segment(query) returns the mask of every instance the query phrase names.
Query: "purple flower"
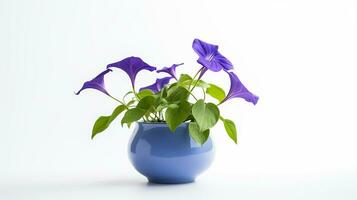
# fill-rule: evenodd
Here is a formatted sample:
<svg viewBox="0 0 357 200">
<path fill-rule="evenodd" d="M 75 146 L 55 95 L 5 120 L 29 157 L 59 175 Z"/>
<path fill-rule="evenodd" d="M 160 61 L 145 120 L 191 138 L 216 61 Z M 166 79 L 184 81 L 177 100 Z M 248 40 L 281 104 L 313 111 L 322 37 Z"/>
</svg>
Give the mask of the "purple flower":
<svg viewBox="0 0 357 200">
<path fill-rule="evenodd" d="M 92 88 L 90 89 L 95 89 L 100 91 L 110 96 L 108 92 L 106 91 L 104 83 L 104 77 L 107 73 L 113 71 L 110 69 L 106 69 L 106 70 L 102 72 L 97 76 L 93 79 L 84 83 L 82 87 L 76 94 L 77 95 L 79 95 L 82 90 Z"/>
<path fill-rule="evenodd" d="M 130 78 L 132 85 L 133 89 L 134 88 L 135 80 L 137 74 L 142 70 L 147 70 L 152 71 L 156 70 L 156 68 L 145 63 L 141 58 L 132 56 L 124 59 L 118 62 L 117 62 L 107 65 L 107 68 L 115 67 L 120 69 L 126 72 Z"/>
<path fill-rule="evenodd" d="M 255 105 L 257 102 L 259 98 L 259 97 L 255 95 L 248 91 L 248 90 L 241 82 L 237 76 L 237 75 L 232 72 L 226 72 L 228 73 L 230 78 L 231 84 L 229 92 L 225 98 L 223 99 L 221 103 L 225 102 L 227 100 L 234 98 L 242 98 L 249 102 L 253 103 Z"/>
<path fill-rule="evenodd" d="M 163 67 L 162 69 L 158 70 L 157 69 L 157 73 L 163 72 L 168 74 L 170 75 L 177 80 L 176 73 L 176 67 L 184 64 L 185 63 L 182 63 L 178 64 L 174 64 L 170 67 Z"/>
<path fill-rule="evenodd" d="M 172 77 L 164 77 L 166 78 L 156 79 L 156 82 L 153 84 L 142 88 L 141 87 L 139 91 L 146 89 L 148 89 L 155 93 L 159 92 L 163 87 L 169 83 L 170 79 L 174 78 Z"/>
<path fill-rule="evenodd" d="M 226 58 L 218 52 L 218 46 L 216 45 L 210 44 L 205 42 L 198 39 L 195 39 L 193 42 L 192 47 L 197 54 L 199 55 L 199 59 L 196 61 L 200 64 L 206 68 L 216 72 L 222 70 L 223 68 L 226 72 L 227 71 L 234 68 L 231 62 Z"/>
</svg>

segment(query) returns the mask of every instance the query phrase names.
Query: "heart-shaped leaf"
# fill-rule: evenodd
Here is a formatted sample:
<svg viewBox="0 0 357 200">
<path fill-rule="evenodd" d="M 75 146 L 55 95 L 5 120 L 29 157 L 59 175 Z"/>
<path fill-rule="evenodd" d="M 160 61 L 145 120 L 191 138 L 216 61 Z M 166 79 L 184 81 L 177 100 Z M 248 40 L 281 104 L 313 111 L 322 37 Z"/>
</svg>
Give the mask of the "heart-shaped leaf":
<svg viewBox="0 0 357 200">
<path fill-rule="evenodd" d="M 171 131 L 174 132 L 177 127 L 178 126 L 189 116 L 191 112 L 190 103 L 189 103 L 186 101 L 180 103 L 176 106 L 168 106 L 168 107 L 165 113 L 165 119 Z M 175 105 L 177 104 L 172 104 Z"/>
<path fill-rule="evenodd" d="M 145 90 L 141 90 L 138 94 L 137 92 L 137 96 L 140 100 L 141 99 L 147 96 L 153 95 L 153 92 L 152 91 L 148 89 L 143 89 Z"/>
<path fill-rule="evenodd" d="M 165 99 L 170 103 L 177 103 L 185 101 L 187 101 L 188 97 L 190 93 L 189 92 L 186 88 L 179 86 L 177 87 L 175 87 L 168 91 L 168 97 Z"/>
<path fill-rule="evenodd" d="M 179 77 L 178 83 L 180 83 L 190 80 L 192 80 L 192 77 L 187 74 L 181 74 L 180 79 Z"/>
<path fill-rule="evenodd" d="M 204 103 L 204 101 L 203 100 L 199 100 L 193 105 L 192 110 L 192 114 L 194 117 L 200 130 L 203 131 L 208 129 L 214 126 L 217 122 L 219 118 L 219 110 L 215 104 L 211 103 Z"/>
<path fill-rule="evenodd" d="M 125 113 L 123 119 L 122 117 L 121 123 L 122 125 L 126 123 L 128 123 L 128 124 L 139 120 L 140 119 L 145 115 L 146 112 L 147 111 L 139 108 L 133 108 L 131 109 L 130 109 Z"/>
<path fill-rule="evenodd" d="M 192 139 L 198 143 L 198 144 L 203 145 L 207 140 L 209 136 L 210 130 L 208 129 L 204 131 L 200 131 L 200 129 L 197 123 L 195 122 L 191 122 L 189 125 L 189 133 Z"/>
<path fill-rule="evenodd" d="M 177 86 L 182 86 L 186 88 L 188 88 L 191 84 L 191 86 L 194 85 L 197 87 L 200 87 L 205 89 L 209 87 L 209 84 L 205 82 L 202 80 L 193 80 L 190 76 L 186 74 L 182 74 L 180 78 L 177 83 L 179 85 Z"/>
<path fill-rule="evenodd" d="M 155 97 L 151 96 L 144 96 L 146 97 L 142 98 L 135 108 L 129 109 L 125 114 L 121 121 L 121 124 L 128 123 L 128 124 L 137 121 L 143 117 L 147 112 L 147 111 L 151 109 L 155 101 Z"/>
<path fill-rule="evenodd" d="M 156 100 L 154 96 L 146 96 L 140 100 L 136 107 L 137 108 L 144 109 L 142 110 L 147 110 L 154 104 L 155 100 Z"/>
</svg>

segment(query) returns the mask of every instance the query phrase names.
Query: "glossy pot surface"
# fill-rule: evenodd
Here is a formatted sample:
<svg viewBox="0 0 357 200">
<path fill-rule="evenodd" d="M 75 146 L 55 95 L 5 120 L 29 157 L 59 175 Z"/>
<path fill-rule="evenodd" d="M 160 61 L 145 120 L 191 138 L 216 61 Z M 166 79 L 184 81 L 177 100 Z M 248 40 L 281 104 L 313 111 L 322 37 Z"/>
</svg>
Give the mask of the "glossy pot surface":
<svg viewBox="0 0 357 200">
<path fill-rule="evenodd" d="M 166 123 L 150 123 L 138 122 L 135 129 L 129 144 L 129 157 L 135 169 L 143 175 L 147 177 L 150 182 L 159 183 L 184 183 L 193 182 L 198 175 L 207 169 L 212 163 L 214 155 L 214 149 L 212 141 L 210 138 L 201 146 L 194 141 L 189 135 L 188 127 L 188 123 L 183 123 L 173 132 L 171 132 Z"/>
</svg>

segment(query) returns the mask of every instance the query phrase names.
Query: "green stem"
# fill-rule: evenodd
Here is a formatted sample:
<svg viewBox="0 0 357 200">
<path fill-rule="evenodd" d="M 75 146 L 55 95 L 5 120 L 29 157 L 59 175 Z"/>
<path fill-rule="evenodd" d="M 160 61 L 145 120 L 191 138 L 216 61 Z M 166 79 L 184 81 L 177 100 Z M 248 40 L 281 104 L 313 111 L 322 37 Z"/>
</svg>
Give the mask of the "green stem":
<svg viewBox="0 0 357 200">
<path fill-rule="evenodd" d="M 201 78 L 200 76 L 196 81 L 191 90 L 189 91 L 192 92 L 195 87 L 196 87 L 198 83 Z M 201 72 L 204 68 L 203 67 L 197 72 Z M 195 77 L 196 77 L 198 73 L 196 73 Z M 192 82 L 191 81 L 190 86 L 191 86 Z M 194 79 L 193 78 L 193 80 L 194 80 Z M 190 87 L 189 87 L 189 88 L 190 88 Z"/>
<path fill-rule="evenodd" d="M 189 85 L 189 91 L 193 82 L 197 76 L 203 69 L 203 67 L 199 69 L 192 79 Z"/>
<path fill-rule="evenodd" d="M 192 92 L 189 92 L 192 97 L 197 101 L 199 100 L 194 96 L 194 94 Z"/>
<path fill-rule="evenodd" d="M 110 95 L 107 95 L 116 101 L 120 103 L 121 103 L 121 104 L 126 106 L 126 108 L 128 108 L 125 103 L 114 97 Z"/>
<path fill-rule="evenodd" d="M 159 115 L 158 117 L 157 114 L 158 113 L 153 113 L 155 116 L 156 121 L 159 121 L 160 119 Z"/>
<path fill-rule="evenodd" d="M 222 104 L 223 103 L 225 102 L 223 101 L 222 101 L 217 104 L 216 105 L 218 106 Z"/>
<path fill-rule="evenodd" d="M 144 115 L 143 118 L 144 122 L 148 122 L 149 121 Z"/>
<path fill-rule="evenodd" d="M 204 96 L 204 102 L 206 98 L 206 93 L 204 89 L 202 87 L 202 91 Z"/>
<path fill-rule="evenodd" d="M 132 91 L 127 92 L 124 96 L 123 95 L 122 102 L 126 103 L 125 102 L 125 99 L 128 95 L 132 93 Z"/>
<path fill-rule="evenodd" d="M 161 120 L 160 118 L 160 120 L 163 121 L 164 121 L 163 111 L 162 113 L 161 111 L 159 112 Z"/>
<path fill-rule="evenodd" d="M 194 76 L 189 85 L 189 88 L 188 89 L 191 96 L 197 101 L 198 99 L 194 96 L 192 92 L 194 88 L 195 88 L 197 84 L 200 79 L 197 80 L 191 90 L 192 83 L 196 80 L 195 79 L 203 69 L 203 68 L 204 67 L 200 68 Z"/>
<path fill-rule="evenodd" d="M 191 89 L 190 91 L 191 93 L 196 86 L 197 86 L 198 82 L 200 79 L 197 79 L 197 80 Z"/>
</svg>

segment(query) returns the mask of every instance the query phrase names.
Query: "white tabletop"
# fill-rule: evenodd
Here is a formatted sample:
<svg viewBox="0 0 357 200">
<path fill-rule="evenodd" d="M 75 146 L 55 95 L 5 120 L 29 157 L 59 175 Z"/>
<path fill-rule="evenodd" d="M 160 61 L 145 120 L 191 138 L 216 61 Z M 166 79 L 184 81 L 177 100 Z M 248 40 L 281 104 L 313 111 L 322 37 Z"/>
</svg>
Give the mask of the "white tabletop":
<svg viewBox="0 0 357 200">
<path fill-rule="evenodd" d="M 51 200 L 130 199 L 203 199 L 244 199 L 357 200 L 357 128 L 356 123 L 357 103 L 357 36 L 357 0 L 268 0 L 241 1 L 235 0 L 119 0 L 93 1 L 81 0 L 43 1 L 39 0 L 0 0 L 0 200 Z M 130 56 L 138 56 L 148 63 L 159 68 L 176 63 L 186 63 L 176 69 L 178 74 L 185 73 L 193 75 L 200 67 L 196 61 L 198 57 L 191 46 L 195 37 L 219 46 L 219 51 L 233 63 L 235 72 L 248 89 L 260 97 L 258 104 L 254 106 L 241 99 L 234 99 L 219 106 L 222 116 L 235 121 L 239 134 L 239 144 L 235 145 L 226 134 L 221 123 L 210 131 L 216 147 L 216 157 L 212 167 L 192 184 L 178 185 L 161 185 L 147 184 L 146 179 L 135 171 L 128 160 L 127 145 L 133 129 L 120 128 L 119 120 L 115 120 L 109 129 L 90 140 L 91 129 L 95 120 L 100 116 L 110 114 L 117 104 L 100 92 L 87 90 L 78 96 L 74 95 L 84 82 L 93 78 L 109 64 Z M 107 89 L 113 96 L 120 98 L 131 89 L 129 78 L 119 69 L 104 78 Z M 219 85 L 227 92 L 230 86 L 227 73 L 207 71 L 202 80 Z M 138 88 L 151 84 L 161 75 L 154 72 L 144 71 L 139 73 L 135 84 Z"/>
</svg>

